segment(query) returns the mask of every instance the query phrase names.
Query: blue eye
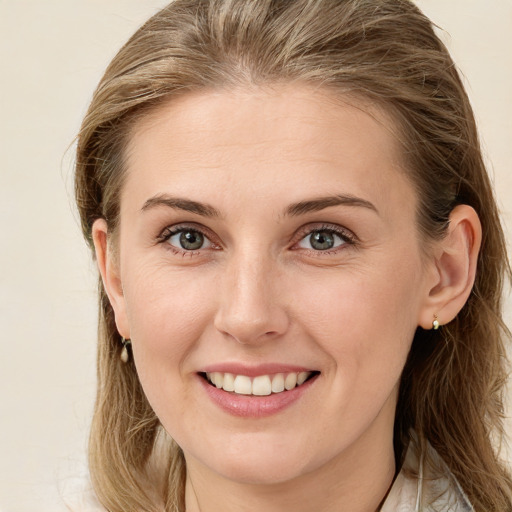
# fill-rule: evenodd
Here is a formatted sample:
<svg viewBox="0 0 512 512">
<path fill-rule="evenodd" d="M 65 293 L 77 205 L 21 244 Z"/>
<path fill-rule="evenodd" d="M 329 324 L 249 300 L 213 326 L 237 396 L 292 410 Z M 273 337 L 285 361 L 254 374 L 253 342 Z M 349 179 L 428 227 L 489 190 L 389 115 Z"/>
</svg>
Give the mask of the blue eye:
<svg viewBox="0 0 512 512">
<path fill-rule="evenodd" d="M 316 251 L 324 251 L 336 248 L 347 243 L 340 235 L 333 231 L 324 229 L 322 230 L 315 230 L 310 233 L 299 242 L 298 246 L 307 249 L 312 249 Z"/>
<path fill-rule="evenodd" d="M 179 249 L 187 251 L 194 251 L 211 247 L 212 245 L 209 239 L 201 232 L 193 229 L 182 228 L 172 232 L 167 238 L 167 243 Z"/>
</svg>

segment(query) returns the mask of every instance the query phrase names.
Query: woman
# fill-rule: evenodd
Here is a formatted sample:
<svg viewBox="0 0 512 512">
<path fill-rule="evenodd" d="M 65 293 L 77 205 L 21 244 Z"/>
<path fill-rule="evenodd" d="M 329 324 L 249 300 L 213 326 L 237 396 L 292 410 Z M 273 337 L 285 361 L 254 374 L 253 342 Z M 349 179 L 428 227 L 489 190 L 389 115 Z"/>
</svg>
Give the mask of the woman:
<svg viewBox="0 0 512 512">
<path fill-rule="evenodd" d="M 84 233 L 96 256 L 100 272 L 99 386 L 90 444 L 91 473 L 96 495 L 107 510 L 181 511 L 252 510 L 450 510 L 512 510 L 512 486 L 507 470 L 499 463 L 493 442 L 501 428 L 506 329 L 500 315 L 503 280 L 510 272 L 493 193 L 483 165 L 472 110 L 450 56 L 416 6 L 404 0 L 310 0 L 282 1 L 177 0 L 147 22 L 114 58 L 96 92 L 79 134 L 76 191 Z"/>
</svg>

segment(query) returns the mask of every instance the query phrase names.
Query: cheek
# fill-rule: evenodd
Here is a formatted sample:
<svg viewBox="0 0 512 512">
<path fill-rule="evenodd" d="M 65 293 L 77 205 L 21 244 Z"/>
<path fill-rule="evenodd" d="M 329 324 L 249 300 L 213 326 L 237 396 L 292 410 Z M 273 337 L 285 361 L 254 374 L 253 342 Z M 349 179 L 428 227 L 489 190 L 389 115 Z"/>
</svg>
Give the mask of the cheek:
<svg viewBox="0 0 512 512">
<path fill-rule="evenodd" d="M 310 336 L 315 336 L 317 343 L 332 361 L 325 376 L 330 383 L 330 391 L 326 401 L 328 409 L 335 412 L 324 424 L 333 431 L 337 431 L 342 423 L 348 440 L 368 427 L 385 407 L 389 418 L 393 418 L 398 385 L 410 348 L 416 327 L 409 287 L 379 281 L 378 276 L 367 279 L 352 274 L 337 285 L 323 287 L 323 292 L 318 291 L 316 305 L 309 308 L 308 314 L 315 333 L 310 330 Z"/>
<path fill-rule="evenodd" d="M 171 271 L 164 266 L 148 264 L 135 267 L 126 266 L 128 278 L 124 287 L 127 314 L 132 340 L 132 346 L 138 374 L 150 402 L 158 402 L 163 399 L 169 400 L 165 390 L 178 389 L 186 372 L 188 358 L 194 351 L 210 320 L 212 313 L 211 291 L 215 290 L 214 279 L 203 276 L 191 279 L 182 272 Z"/>
<path fill-rule="evenodd" d="M 421 277 L 417 266 L 399 261 L 390 260 L 386 265 L 376 265 L 372 268 L 346 270 L 340 269 L 329 276 L 313 279 L 306 278 L 307 283 L 295 280 L 296 290 L 309 290 L 308 295 L 300 294 L 300 310 L 297 314 L 311 335 L 333 360 L 335 366 L 342 369 L 337 376 L 355 384 L 362 381 L 387 382 L 394 383 L 399 377 L 409 351 L 416 328 L 420 303 L 419 293 Z"/>
<path fill-rule="evenodd" d="M 419 296 L 415 291 L 419 285 L 417 273 L 392 269 L 388 272 L 348 271 L 341 270 L 338 274 L 332 273 L 321 278 L 307 279 L 307 284 L 295 280 L 295 284 L 305 316 L 315 316 L 319 331 L 326 331 L 336 326 L 347 335 L 361 337 L 364 333 L 379 332 L 384 336 L 395 330 L 399 332 L 407 326 L 416 325 L 419 302 Z M 378 341 L 379 336 L 367 341 Z M 304 294 L 299 290 L 308 290 L 308 294 Z"/>
<path fill-rule="evenodd" d="M 150 261 L 145 264 L 140 264 L 131 268 L 127 266 L 127 279 L 123 281 L 126 301 L 126 308 L 133 339 L 143 338 L 145 343 L 151 344 L 154 350 L 169 348 L 169 343 L 174 347 L 179 347 L 196 331 L 202 327 L 210 300 L 210 291 L 215 292 L 215 280 L 206 272 L 191 274 L 187 271 L 175 270 L 164 264 L 154 264 Z"/>
</svg>

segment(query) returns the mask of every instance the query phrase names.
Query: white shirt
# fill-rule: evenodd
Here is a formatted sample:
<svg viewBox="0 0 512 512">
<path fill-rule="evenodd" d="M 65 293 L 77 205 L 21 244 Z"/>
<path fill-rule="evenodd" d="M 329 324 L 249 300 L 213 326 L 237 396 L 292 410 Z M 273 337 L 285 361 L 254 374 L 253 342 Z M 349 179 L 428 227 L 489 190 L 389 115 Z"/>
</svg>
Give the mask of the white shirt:
<svg viewBox="0 0 512 512">
<path fill-rule="evenodd" d="M 401 469 L 397 476 L 380 511 L 383 512 L 474 512 L 473 508 L 456 479 L 452 474 L 447 466 L 434 449 L 428 444 L 428 459 L 430 464 L 425 464 L 425 454 L 419 454 L 414 433 Z"/>
</svg>

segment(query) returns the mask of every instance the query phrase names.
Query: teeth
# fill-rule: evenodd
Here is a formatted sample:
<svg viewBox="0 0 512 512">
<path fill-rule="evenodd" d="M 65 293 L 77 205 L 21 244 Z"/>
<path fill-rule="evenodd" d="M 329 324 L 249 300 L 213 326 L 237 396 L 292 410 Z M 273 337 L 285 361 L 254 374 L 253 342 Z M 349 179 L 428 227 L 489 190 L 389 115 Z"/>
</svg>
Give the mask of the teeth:
<svg viewBox="0 0 512 512">
<path fill-rule="evenodd" d="M 306 381 L 310 374 L 310 372 L 300 372 L 297 377 L 297 385 L 299 386 L 303 384 Z"/>
<path fill-rule="evenodd" d="M 297 374 L 295 373 L 290 373 L 286 375 L 285 382 L 285 388 L 286 390 L 290 390 L 297 386 Z"/>
<path fill-rule="evenodd" d="M 279 393 L 287 390 L 291 390 L 301 385 L 311 376 L 312 372 L 293 372 L 285 374 L 281 373 L 273 375 L 263 375 L 252 378 L 242 375 L 234 375 L 230 373 L 213 372 L 206 374 L 208 380 L 218 388 L 221 388 L 228 392 L 233 392 L 237 394 L 261 396 L 267 396 L 273 393 Z"/>
<path fill-rule="evenodd" d="M 285 387 L 284 381 L 284 376 L 281 372 L 280 374 L 276 374 L 272 380 L 272 384 L 271 386 L 272 392 L 277 393 L 284 391 Z"/>
<path fill-rule="evenodd" d="M 224 376 L 223 389 L 226 391 L 231 392 L 235 391 L 234 381 L 235 379 L 234 375 L 229 373 L 225 373 Z"/>
<path fill-rule="evenodd" d="M 268 375 L 259 376 L 254 378 L 252 384 L 252 394 L 260 396 L 271 395 L 271 380 Z"/>
<path fill-rule="evenodd" d="M 234 393 L 248 395 L 252 394 L 252 385 L 251 380 L 249 377 L 241 375 L 237 375 L 234 380 Z"/>
<path fill-rule="evenodd" d="M 212 378 L 213 382 L 218 389 L 219 387 L 219 389 L 223 387 L 223 383 L 224 377 L 222 373 L 218 372 L 214 372 L 212 375 Z"/>
</svg>

